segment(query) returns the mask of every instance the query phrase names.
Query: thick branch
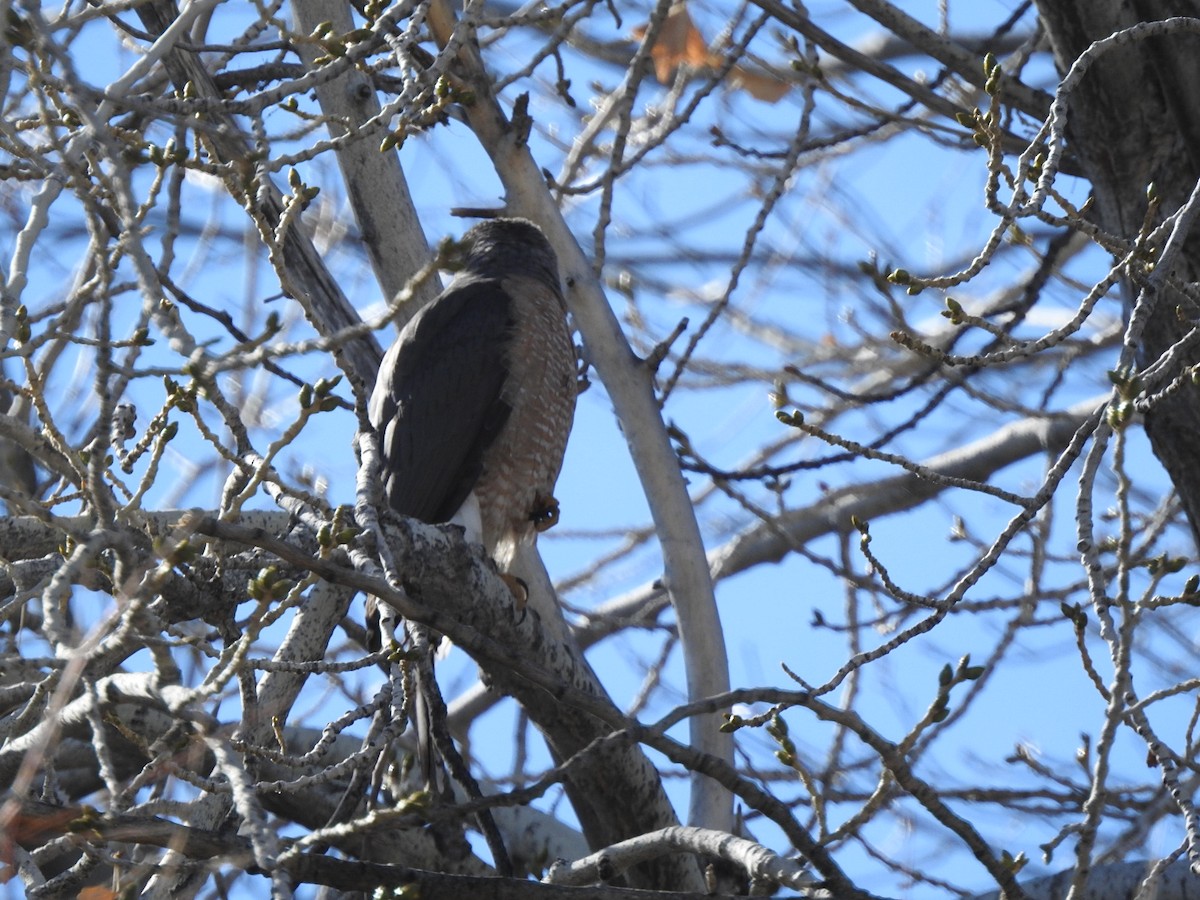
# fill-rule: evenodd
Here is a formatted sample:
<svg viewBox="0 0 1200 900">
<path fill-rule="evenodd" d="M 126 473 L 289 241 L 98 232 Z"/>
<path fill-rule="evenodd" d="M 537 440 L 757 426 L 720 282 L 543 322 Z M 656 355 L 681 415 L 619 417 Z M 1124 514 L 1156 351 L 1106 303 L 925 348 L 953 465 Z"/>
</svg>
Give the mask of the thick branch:
<svg viewBox="0 0 1200 900">
<path fill-rule="evenodd" d="M 358 69 L 350 68 L 334 79 L 318 81 L 315 91 L 333 138 L 351 134 L 355 139 L 338 142 L 335 150 L 350 203 L 365 248 L 386 299 L 397 295 L 430 259 L 428 244 L 414 206 L 397 150 L 380 151 L 379 142 L 383 132 L 382 126 L 373 132 L 362 131 L 364 123 L 380 114 L 380 106 L 371 80 Z M 319 23 L 329 22 L 334 34 L 344 34 L 356 27 L 345 0 L 292 0 L 299 33 L 310 34 Z M 405 307 L 410 314 L 437 295 L 440 288 L 435 277 L 416 286 L 413 302 Z M 311 69 L 318 46 L 300 41 L 296 47 Z"/>
</svg>

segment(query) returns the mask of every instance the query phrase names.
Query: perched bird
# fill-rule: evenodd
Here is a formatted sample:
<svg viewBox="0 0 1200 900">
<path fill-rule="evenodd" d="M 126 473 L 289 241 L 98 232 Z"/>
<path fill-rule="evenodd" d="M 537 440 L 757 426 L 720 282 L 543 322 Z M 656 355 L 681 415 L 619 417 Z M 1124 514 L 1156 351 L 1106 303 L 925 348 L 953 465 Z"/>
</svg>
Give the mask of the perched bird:
<svg viewBox="0 0 1200 900">
<path fill-rule="evenodd" d="M 454 522 L 463 526 L 468 539 L 483 545 L 505 574 L 521 547 L 558 519 L 558 505 L 553 495 L 573 418 L 577 391 L 576 359 L 554 251 L 540 230 L 525 219 L 500 218 L 477 223 L 465 234 L 466 262 L 448 287 L 405 325 L 382 361 L 367 412 L 379 437 L 384 495 L 392 510 L 428 523 Z M 432 680 L 432 660 L 426 661 L 428 677 L 418 665 L 412 711 L 418 761 L 427 786 L 438 790 L 433 708 L 444 708 Z M 368 646 L 379 647 L 378 615 L 371 597 L 368 602 Z"/>
<path fill-rule="evenodd" d="M 504 573 L 521 545 L 557 521 L 558 505 L 553 495 L 574 414 L 577 390 L 576 360 L 554 251 L 538 227 L 523 218 L 497 218 L 476 224 L 465 234 L 466 262 L 448 287 L 406 324 L 383 359 L 369 405 L 369 417 L 380 438 L 384 495 L 395 512 L 430 523 L 454 522 L 465 527 L 468 539 L 482 543 Z"/>
</svg>

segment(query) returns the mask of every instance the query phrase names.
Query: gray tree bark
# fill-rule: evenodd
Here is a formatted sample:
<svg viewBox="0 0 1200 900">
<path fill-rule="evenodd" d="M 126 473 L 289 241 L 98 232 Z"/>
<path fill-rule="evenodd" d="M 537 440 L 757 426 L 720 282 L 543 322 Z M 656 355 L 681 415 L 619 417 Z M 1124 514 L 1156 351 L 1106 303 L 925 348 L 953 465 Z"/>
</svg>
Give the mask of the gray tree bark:
<svg viewBox="0 0 1200 900">
<path fill-rule="evenodd" d="M 1138 236 L 1149 207 L 1147 188 L 1152 182 L 1161 201 L 1158 218 L 1174 213 L 1187 201 L 1200 172 L 1200 34 L 1177 33 L 1128 42 L 1103 54 L 1087 72 L 1069 99 L 1067 130 L 1070 149 L 1095 191 L 1094 221 L 1104 229 L 1127 240 Z M 1061 74 L 1094 42 L 1142 22 L 1196 15 L 1196 5 L 1185 0 L 1038 0 L 1037 6 Z M 1200 546 L 1200 388 L 1188 381 L 1181 389 L 1159 400 L 1145 413 L 1145 428 L 1153 449 L 1170 476 Z M 1143 368 L 1191 331 L 1198 311 L 1194 302 L 1170 287 L 1157 297 L 1137 352 Z M 1188 283 L 1200 280 L 1200 234 L 1191 234 L 1173 276 Z M 1182 367 L 1200 363 L 1200 347 L 1193 347 L 1164 379 L 1178 375 Z M 1127 304 L 1137 291 L 1137 284 L 1126 285 Z"/>
</svg>

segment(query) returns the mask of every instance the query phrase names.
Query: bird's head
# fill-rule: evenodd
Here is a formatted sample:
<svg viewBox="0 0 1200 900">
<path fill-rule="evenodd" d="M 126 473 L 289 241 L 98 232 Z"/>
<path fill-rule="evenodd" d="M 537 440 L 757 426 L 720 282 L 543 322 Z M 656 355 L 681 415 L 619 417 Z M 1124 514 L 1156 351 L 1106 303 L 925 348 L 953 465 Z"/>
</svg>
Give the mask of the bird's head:
<svg viewBox="0 0 1200 900">
<path fill-rule="evenodd" d="M 488 276 L 504 276 L 519 272 L 539 276 L 559 289 L 560 277 L 555 252 L 539 227 L 529 220 L 521 218 L 496 218 L 483 221 L 475 225 L 464 234 L 462 241 L 467 255 L 462 269 L 473 274 Z"/>
</svg>

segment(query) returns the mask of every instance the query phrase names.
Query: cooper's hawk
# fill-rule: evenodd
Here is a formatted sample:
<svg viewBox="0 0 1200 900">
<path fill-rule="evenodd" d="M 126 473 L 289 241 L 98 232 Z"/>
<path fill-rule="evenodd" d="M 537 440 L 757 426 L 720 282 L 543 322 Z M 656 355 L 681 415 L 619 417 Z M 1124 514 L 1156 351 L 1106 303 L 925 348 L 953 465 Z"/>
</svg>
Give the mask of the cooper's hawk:
<svg viewBox="0 0 1200 900">
<path fill-rule="evenodd" d="M 449 286 L 404 326 L 383 360 L 369 404 L 369 418 L 381 441 L 383 491 L 392 510 L 429 523 L 455 522 L 465 527 L 468 539 L 482 544 L 505 573 L 520 547 L 557 520 L 558 506 L 553 494 L 573 418 L 577 391 L 576 360 L 554 251 L 540 230 L 528 220 L 501 218 L 482 222 L 465 233 L 466 262 Z M 432 680 L 432 660 L 417 665 L 413 714 L 418 760 L 428 786 L 435 787 L 435 726 L 432 708 L 444 708 Z M 374 609 L 367 610 L 369 643 L 379 635 L 370 625 Z"/>
<path fill-rule="evenodd" d="M 475 224 L 463 238 L 468 248 L 465 264 L 448 287 L 405 325 L 383 360 L 369 406 L 369 418 L 380 437 L 384 491 L 388 503 L 397 513 L 431 523 L 455 522 L 465 527 L 469 539 L 482 543 L 504 572 L 512 562 L 518 548 L 558 518 L 553 494 L 573 418 L 577 390 L 576 363 L 554 251 L 538 227 L 525 219 L 499 218 Z"/>
</svg>

